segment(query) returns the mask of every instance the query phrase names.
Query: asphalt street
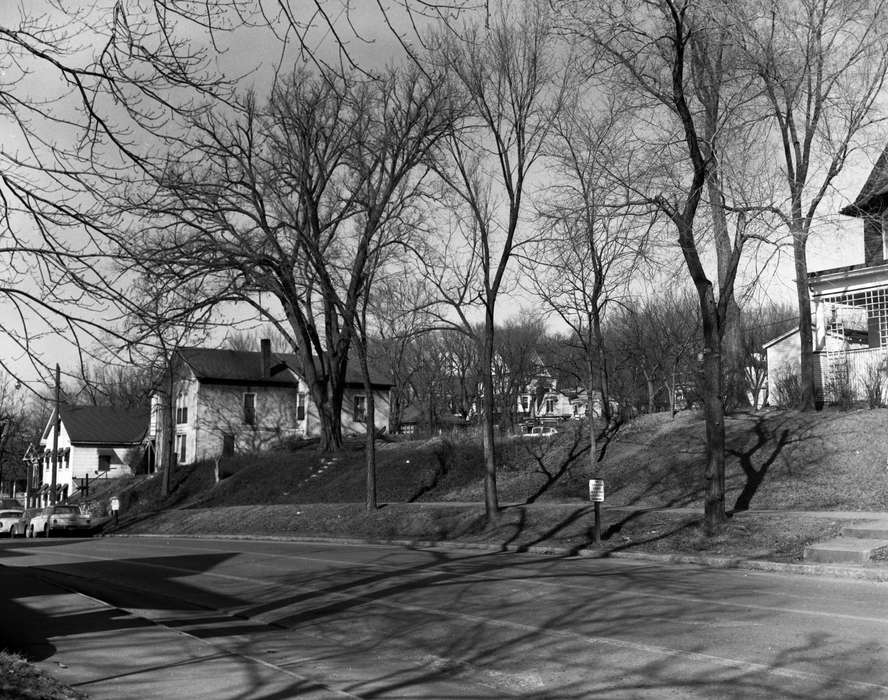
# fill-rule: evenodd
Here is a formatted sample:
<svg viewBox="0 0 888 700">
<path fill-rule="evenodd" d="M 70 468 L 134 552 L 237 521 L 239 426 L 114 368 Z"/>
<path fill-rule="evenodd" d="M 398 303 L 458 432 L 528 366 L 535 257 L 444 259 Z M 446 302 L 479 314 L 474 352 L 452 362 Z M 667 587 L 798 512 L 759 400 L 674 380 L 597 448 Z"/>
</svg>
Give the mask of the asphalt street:
<svg viewBox="0 0 888 700">
<path fill-rule="evenodd" d="M 888 698 L 888 584 L 639 562 L 456 550 L 258 540 L 139 538 L 105 538 L 91 540 L 3 541 L 0 552 L 0 645 L 25 652 L 62 680 L 97 698 L 251 698 L 330 697 L 733 698 Z"/>
</svg>

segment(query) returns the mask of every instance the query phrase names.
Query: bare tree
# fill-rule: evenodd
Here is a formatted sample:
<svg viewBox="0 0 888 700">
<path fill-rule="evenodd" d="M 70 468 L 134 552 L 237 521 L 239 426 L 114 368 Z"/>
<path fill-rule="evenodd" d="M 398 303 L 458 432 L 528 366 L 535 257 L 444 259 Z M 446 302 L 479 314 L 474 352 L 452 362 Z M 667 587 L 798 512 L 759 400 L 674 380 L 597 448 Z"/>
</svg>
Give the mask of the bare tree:
<svg viewBox="0 0 888 700">
<path fill-rule="evenodd" d="M 543 370 L 539 350 L 545 335 L 545 324 L 541 315 L 526 311 L 516 316 L 498 325 L 496 332 L 496 360 L 493 367 L 494 387 L 498 409 L 497 413 L 501 418 L 501 426 L 506 429 L 514 429 L 519 396 L 526 391 Z"/>
<path fill-rule="evenodd" d="M 699 369 L 696 356 L 701 346 L 699 331 L 700 327 L 698 305 L 689 291 L 678 291 L 668 288 L 647 296 L 645 300 L 635 300 L 624 305 L 610 322 L 607 329 L 609 352 L 618 371 L 624 375 L 628 374 L 629 396 L 636 393 L 630 388 L 633 382 L 640 380 L 645 401 L 636 403 L 637 408 L 651 412 L 667 407 L 674 413 L 678 409 L 679 397 L 689 398 L 687 393 L 696 388 L 696 375 Z"/>
<path fill-rule="evenodd" d="M 200 284 L 199 307 L 233 302 L 253 308 L 291 342 L 321 417 L 323 450 L 341 445 L 341 409 L 346 370 L 357 318 L 379 250 L 391 244 L 389 232 L 408 230 L 397 223 L 408 220 L 411 201 L 419 195 L 431 148 L 449 126 L 452 115 L 448 94 L 441 84 L 415 70 L 368 79 L 298 71 L 276 88 L 267 109 L 260 110 L 250 95 L 221 113 L 208 113 L 192 124 L 193 137 L 181 144 L 182 152 L 172 152 L 137 195 L 124 202 L 157 222 L 144 247 L 128 245 L 127 255 L 165 261 L 163 271 L 173 279 Z"/>
<path fill-rule="evenodd" d="M 796 312 L 791 304 L 769 301 L 750 308 L 743 315 L 743 345 L 745 360 L 746 389 L 753 398 L 755 408 L 760 408 L 768 403 L 768 370 L 766 353 L 763 346 L 767 342 L 796 327 Z M 777 368 L 771 370 L 776 372 Z"/>
<path fill-rule="evenodd" d="M 792 243 L 802 351 L 801 361 L 802 409 L 814 408 L 814 367 L 810 296 L 808 287 L 807 244 L 814 229 L 817 214 L 861 133 L 883 114 L 879 103 L 888 70 L 888 6 L 881 0 L 802 0 L 783 3 L 751 2 L 730 6 L 736 38 L 756 72 L 765 104 L 764 110 L 775 132 L 774 149 L 783 156 L 780 168 L 785 184 L 784 194 L 771 206 L 792 236 Z"/>
<path fill-rule="evenodd" d="M 573 3 L 570 28 L 576 33 L 591 40 L 604 56 L 597 66 L 609 72 L 611 90 L 632 90 L 649 145 L 656 141 L 659 152 L 650 156 L 654 165 L 642 173 L 636 172 L 627 184 L 635 190 L 639 203 L 655 207 L 673 224 L 684 263 L 698 295 L 703 335 L 703 400 L 707 431 L 707 457 L 705 471 L 705 524 L 711 533 L 725 520 L 725 444 L 721 346 L 727 313 L 744 244 L 749 239 L 745 215 L 739 216 L 725 276 L 711 277 L 704 264 L 704 240 L 698 228 L 697 217 L 713 164 L 712 143 L 705 143 L 705 110 L 695 98 L 690 68 L 708 59 L 727 36 L 717 30 L 716 13 L 709 12 L 709 5 L 683 0 L 649 0 L 641 3 L 619 2 L 601 8 L 600 12 L 590 13 L 588 3 Z M 665 155 L 671 144 L 680 144 L 680 148 Z M 719 81 L 707 83 L 709 89 L 718 89 Z"/>
<path fill-rule="evenodd" d="M 447 144 L 450 166 L 439 171 L 454 201 L 453 238 L 435 232 L 435 244 L 422 261 L 427 276 L 435 282 L 444 304 L 456 317 L 442 315 L 442 321 L 475 339 L 479 349 L 482 380 L 485 507 L 489 519 L 499 516 L 494 437 L 496 410 L 493 381 L 496 303 L 509 279 L 509 264 L 518 245 L 526 238 L 521 231 L 528 177 L 542 152 L 542 147 L 560 98 L 560 87 L 554 73 L 553 37 L 544 3 L 530 1 L 514 12 L 508 3 L 491 3 L 488 24 L 470 23 L 457 31 L 453 26 L 436 37 L 430 61 L 440 61 L 466 102 L 468 114 L 461 129 L 454 131 Z M 466 307 L 477 303 L 483 312 L 483 329 L 476 333 Z M 455 258 L 450 244 L 458 237 L 463 241 Z"/>
<path fill-rule="evenodd" d="M 103 0 L 72 4 L 53 1 L 41 4 L 23 3 L 7 8 L 0 30 L 3 57 L 0 61 L 0 107 L 7 129 L 0 153 L 0 251 L 5 265 L 0 281 L 3 321 L 0 334 L 27 357 L 37 375 L 49 376 L 51 361 L 44 360 L 45 339 L 52 336 L 54 347 L 69 343 L 82 366 L 90 341 L 105 337 L 108 325 L 103 316 L 113 312 L 119 286 L 106 266 L 108 251 L 107 237 L 114 223 L 103 218 L 98 195 L 131 164 L 135 146 L 147 132 L 163 129 L 186 104 L 171 99 L 171 91 L 186 85 L 209 94 L 226 83 L 207 71 L 210 55 L 199 42 L 189 42 L 189 33 L 223 30 L 224 16 L 241 10 L 240 0 L 223 0 L 217 3 L 151 2 L 132 4 Z M 27 369 L 20 364 L 13 369 L 22 378 Z M 14 371 L 8 361 L 0 358 L 0 365 Z"/>
<path fill-rule="evenodd" d="M 590 459 L 593 466 L 597 458 L 597 428 L 591 408 L 591 401 L 596 392 L 600 393 L 603 418 L 606 425 L 611 421 L 608 369 L 604 342 L 603 319 L 608 305 L 621 302 L 627 293 L 629 284 L 647 253 L 647 240 L 652 220 L 629 216 L 624 203 L 632 197 L 615 173 L 624 170 L 634 148 L 627 138 L 626 108 L 617 95 L 598 101 L 598 112 L 579 98 L 556 119 L 548 155 L 558 176 L 540 210 L 545 232 L 534 246 L 527 262 L 527 274 L 540 298 L 571 331 L 584 354 L 586 369 L 583 377 L 590 403 L 589 419 Z"/>
</svg>

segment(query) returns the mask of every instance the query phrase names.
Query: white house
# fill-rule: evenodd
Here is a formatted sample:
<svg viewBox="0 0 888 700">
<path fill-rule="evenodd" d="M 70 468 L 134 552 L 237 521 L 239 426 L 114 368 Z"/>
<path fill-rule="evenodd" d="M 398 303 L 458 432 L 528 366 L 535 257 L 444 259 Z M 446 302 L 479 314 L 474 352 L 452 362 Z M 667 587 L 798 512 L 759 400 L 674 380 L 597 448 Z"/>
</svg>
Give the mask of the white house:
<svg viewBox="0 0 888 700">
<path fill-rule="evenodd" d="M 59 458 L 56 467 L 57 500 L 63 500 L 73 493 L 84 481 L 99 478 L 110 478 L 132 474 L 145 457 L 143 443 L 148 427 L 148 411 L 143 409 L 130 410 L 113 407 L 75 406 L 62 405 L 60 411 L 61 420 L 57 446 Z M 55 410 L 40 438 L 40 450 L 35 457 L 39 458 L 41 481 L 39 499 L 46 504 L 50 499 L 49 491 L 52 483 L 52 453 L 56 421 Z"/>
<path fill-rule="evenodd" d="M 316 436 L 319 431 L 319 416 L 306 382 L 296 369 L 299 365 L 297 355 L 286 353 L 272 353 L 269 342 L 263 339 L 260 352 L 184 347 L 176 349 L 172 359 L 174 412 L 172 429 L 177 462 L 185 464 L 240 452 L 260 451 L 279 445 L 287 438 Z M 341 419 L 343 434 L 365 433 L 367 397 L 360 371 L 350 366 L 347 372 Z M 392 384 L 388 378 L 371 369 L 371 379 L 375 408 L 375 427 L 381 429 L 387 427 L 389 415 L 389 394 Z M 159 394 L 152 397 L 151 422 L 148 435 L 157 445 L 164 439 L 162 427 L 163 400 Z"/>
<path fill-rule="evenodd" d="M 808 273 L 808 281 L 812 301 L 814 358 L 817 368 L 815 375 L 815 389 L 819 398 L 826 401 L 838 400 L 838 392 L 849 391 L 852 399 L 864 399 L 867 384 L 873 382 L 880 373 L 884 382 L 888 361 L 888 147 L 881 155 L 855 201 L 841 210 L 842 214 L 859 218 L 863 224 L 863 263 Z M 799 365 L 801 346 L 799 335 L 796 330 L 767 342 L 769 384 L 772 397 L 776 379 Z"/>
</svg>

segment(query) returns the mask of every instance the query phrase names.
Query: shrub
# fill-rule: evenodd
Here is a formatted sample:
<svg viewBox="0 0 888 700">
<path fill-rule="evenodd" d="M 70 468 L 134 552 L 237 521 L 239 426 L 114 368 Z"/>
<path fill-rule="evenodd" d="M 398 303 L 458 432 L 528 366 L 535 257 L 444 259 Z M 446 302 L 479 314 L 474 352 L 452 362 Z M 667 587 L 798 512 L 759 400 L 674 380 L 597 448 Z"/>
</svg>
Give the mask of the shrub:
<svg viewBox="0 0 888 700">
<path fill-rule="evenodd" d="M 866 366 L 863 373 L 862 381 L 865 391 L 868 405 L 871 409 L 880 407 L 885 403 L 886 372 L 888 372 L 888 358 L 883 358 L 881 361 L 873 362 Z"/>
<path fill-rule="evenodd" d="M 838 371 L 834 371 L 828 379 L 826 387 L 826 392 L 829 397 L 832 404 L 836 406 L 841 410 L 849 410 L 854 402 L 854 391 L 850 375 L 846 368 L 839 368 Z"/>
<path fill-rule="evenodd" d="M 787 365 L 777 371 L 774 388 L 773 404 L 781 408 L 790 408 L 797 407 L 801 402 L 802 392 L 800 376 L 797 370 L 791 366 Z"/>
</svg>

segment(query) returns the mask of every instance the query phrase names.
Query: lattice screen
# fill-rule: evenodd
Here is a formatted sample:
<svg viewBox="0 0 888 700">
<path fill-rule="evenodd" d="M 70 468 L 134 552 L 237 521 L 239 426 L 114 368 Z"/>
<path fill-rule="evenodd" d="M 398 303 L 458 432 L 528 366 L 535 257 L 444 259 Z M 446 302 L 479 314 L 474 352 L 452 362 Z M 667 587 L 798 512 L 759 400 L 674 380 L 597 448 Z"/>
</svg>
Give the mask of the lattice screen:
<svg viewBox="0 0 888 700">
<path fill-rule="evenodd" d="M 824 305 L 824 317 L 827 331 L 837 333 L 847 337 L 852 335 L 857 336 L 859 345 L 871 347 L 888 347 L 888 289 L 879 288 L 844 294 L 832 295 L 819 298 L 819 302 Z"/>
</svg>

